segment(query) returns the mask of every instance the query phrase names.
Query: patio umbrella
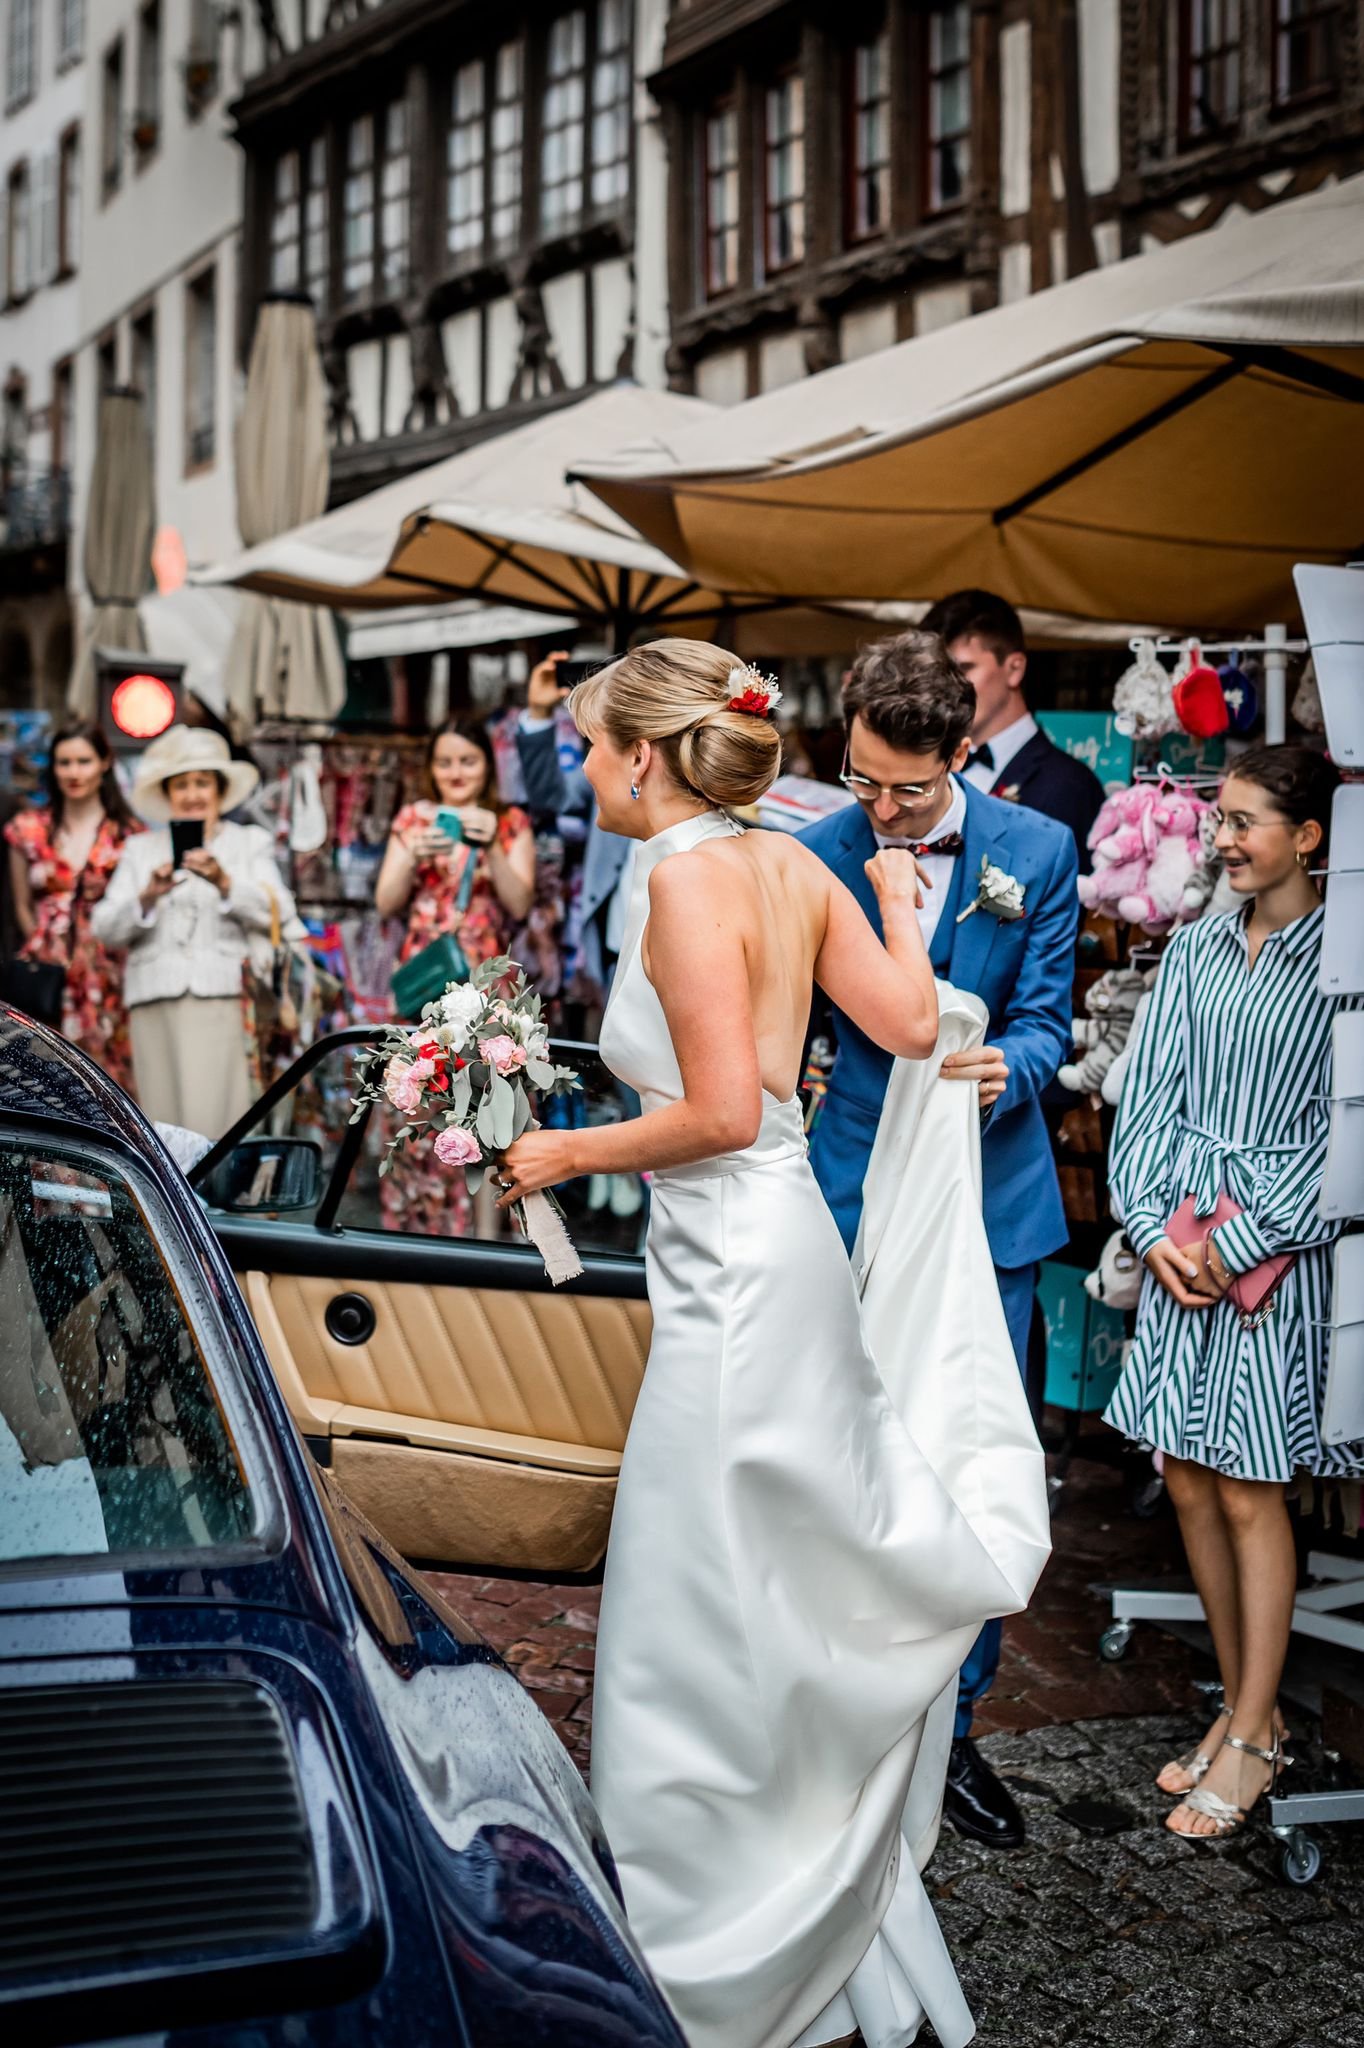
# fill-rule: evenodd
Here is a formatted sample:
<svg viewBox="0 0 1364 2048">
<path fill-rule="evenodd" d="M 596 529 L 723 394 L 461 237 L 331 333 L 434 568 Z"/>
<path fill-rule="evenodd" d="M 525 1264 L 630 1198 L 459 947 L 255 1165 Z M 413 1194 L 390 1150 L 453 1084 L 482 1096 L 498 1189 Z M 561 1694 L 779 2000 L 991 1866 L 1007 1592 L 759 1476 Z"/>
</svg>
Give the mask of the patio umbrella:
<svg viewBox="0 0 1364 2048">
<path fill-rule="evenodd" d="M 244 405 L 236 430 L 236 480 L 239 528 L 247 547 L 270 540 L 323 512 L 330 487 L 324 384 L 311 305 L 306 299 L 278 297 L 262 303 L 253 339 Z M 273 600 L 243 603 L 227 667 L 229 713 L 237 736 L 246 738 L 260 717 L 329 721 L 339 712 L 345 697 L 344 664 L 333 620 L 313 604 Z"/>
<path fill-rule="evenodd" d="M 921 598 L 980 583 L 1020 603 L 1088 619 L 1158 618 L 1175 627 L 1243 629 L 1295 613 L 1291 568 L 1300 559 L 1343 561 L 1364 545 L 1364 176 L 1130 260 L 739 406 L 723 419 L 660 447 L 641 446 L 577 465 L 574 473 L 695 576 L 759 594 L 813 600 Z"/>
<path fill-rule="evenodd" d="M 196 575 L 197 583 L 230 583 L 262 594 L 353 610 L 392 608 L 471 597 L 603 624 L 615 645 L 640 628 L 706 637 L 747 613 L 785 609 L 785 599 L 758 599 L 700 585 L 581 486 L 565 482 L 572 463 L 643 437 L 662 443 L 717 411 L 701 401 L 622 383 L 537 417 L 260 545 L 225 565 Z"/>
<path fill-rule="evenodd" d="M 96 446 L 89 487 L 83 548 L 85 578 L 93 609 L 80 645 L 67 693 L 67 709 L 76 717 L 91 719 L 98 712 L 94 652 L 98 646 L 134 651 L 146 650 L 146 641 L 137 606 L 150 587 L 150 554 L 155 524 L 151 449 L 141 394 L 128 388 L 106 391 L 100 402 Z"/>
</svg>

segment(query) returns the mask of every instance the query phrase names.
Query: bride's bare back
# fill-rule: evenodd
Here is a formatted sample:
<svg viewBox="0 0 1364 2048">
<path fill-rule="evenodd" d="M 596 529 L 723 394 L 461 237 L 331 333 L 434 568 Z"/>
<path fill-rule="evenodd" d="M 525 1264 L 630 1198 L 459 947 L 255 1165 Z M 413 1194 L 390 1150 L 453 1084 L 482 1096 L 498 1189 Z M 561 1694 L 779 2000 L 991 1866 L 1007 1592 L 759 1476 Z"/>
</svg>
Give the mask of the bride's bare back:
<svg viewBox="0 0 1364 2048">
<path fill-rule="evenodd" d="M 876 1042 L 897 1055 L 923 1058 L 937 1040 L 937 994 L 916 918 L 917 871 L 911 855 L 883 852 L 869 865 L 887 929 L 883 946 L 847 888 L 803 845 L 784 834 L 756 831 L 732 838 L 711 839 L 658 865 L 650 879 L 650 920 L 644 936 L 643 965 L 663 1004 L 689 1096 L 688 1053 L 712 1066 L 721 1045 L 731 1099 L 753 1099 L 756 1087 L 783 1102 L 795 1093 L 815 982 Z"/>
</svg>

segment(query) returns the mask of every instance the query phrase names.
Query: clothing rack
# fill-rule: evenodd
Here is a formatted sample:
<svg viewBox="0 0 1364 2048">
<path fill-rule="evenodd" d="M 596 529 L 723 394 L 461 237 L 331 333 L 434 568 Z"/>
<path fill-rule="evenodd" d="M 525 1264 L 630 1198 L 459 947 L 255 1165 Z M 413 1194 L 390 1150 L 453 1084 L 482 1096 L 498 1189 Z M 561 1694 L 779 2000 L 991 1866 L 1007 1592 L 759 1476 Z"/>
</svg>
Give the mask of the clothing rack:
<svg viewBox="0 0 1364 2048">
<path fill-rule="evenodd" d="M 1260 654 L 1264 661 L 1265 699 L 1265 741 L 1270 744 L 1281 744 L 1287 737 L 1287 659 L 1290 654 L 1307 654 L 1310 650 L 1310 641 L 1289 638 L 1286 626 L 1280 623 L 1266 624 L 1262 639 L 1248 638 L 1208 641 L 1193 633 L 1180 636 L 1134 636 L 1129 643 L 1132 652 L 1137 653 L 1144 644 L 1153 646 L 1157 654 L 1181 654 L 1192 644 L 1203 654 Z"/>
</svg>

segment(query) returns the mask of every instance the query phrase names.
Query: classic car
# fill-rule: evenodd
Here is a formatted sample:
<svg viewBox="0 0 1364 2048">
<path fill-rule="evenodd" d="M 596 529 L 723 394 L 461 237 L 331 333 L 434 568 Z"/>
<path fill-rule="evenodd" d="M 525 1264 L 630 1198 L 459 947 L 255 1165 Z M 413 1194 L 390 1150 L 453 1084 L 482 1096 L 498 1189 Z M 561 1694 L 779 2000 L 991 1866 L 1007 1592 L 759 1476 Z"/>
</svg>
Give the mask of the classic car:
<svg viewBox="0 0 1364 2048">
<path fill-rule="evenodd" d="M 170 2048 L 366 2048 L 400 2041 L 404 2048 L 684 2048 L 631 1936 L 596 1813 L 565 1752 L 512 1675 L 360 1511 L 404 1491 L 403 1469 L 367 1478 L 367 1458 L 450 1458 L 461 1471 L 482 1469 L 461 1430 L 525 1442 L 527 1470 L 545 1483 L 609 1477 L 589 1456 L 598 1408 L 582 1409 L 581 1460 L 547 1389 L 574 1340 L 590 1360 L 610 1344 L 563 1336 L 557 1317 L 602 1312 L 636 1341 L 639 1303 L 588 1292 L 546 1324 L 533 1275 L 512 1291 L 473 1268 L 467 1306 L 443 1278 L 448 1246 L 381 1273 L 376 1252 L 335 1234 L 311 1141 L 261 1140 L 221 1162 L 219 1237 L 152 1128 L 115 1086 L 53 1033 L 0 1008 L 0 2031 L 13 2043 L 95 2043 L 154 2036 Z M 475 1379 L 486 1354 L 528 1390 L 485 1412 L 419 1396 L 461 1361 Z M 415 1511 L 407 1533 L 450 1555 L 443 1507 Z M 333 1446 L 332 1470 L 307 1453 L 280 1393 L 281 1379 L 319 1446 Z M 312 1221 L 264 1223 L 260 1200 L 302 1201 Z M 497 1511 L 487 1493 L 450 1536 L 477 1538 Z M 273 1373 L 224 1246 L 240 1271 L 273 1356 Z M 595 1511 L 580 1515 L 579 1558 L 597 1547 Z M 383 1420 L 405 1402 L 416 1444 Z M 626 1404 L 626 1390 L 594 1396 L 604 1414 Z M 525 1263 L 509 1246 L 498 1276 Z M 483 1319 L 498 1335 L 472 1350 Z"/>
</svg>

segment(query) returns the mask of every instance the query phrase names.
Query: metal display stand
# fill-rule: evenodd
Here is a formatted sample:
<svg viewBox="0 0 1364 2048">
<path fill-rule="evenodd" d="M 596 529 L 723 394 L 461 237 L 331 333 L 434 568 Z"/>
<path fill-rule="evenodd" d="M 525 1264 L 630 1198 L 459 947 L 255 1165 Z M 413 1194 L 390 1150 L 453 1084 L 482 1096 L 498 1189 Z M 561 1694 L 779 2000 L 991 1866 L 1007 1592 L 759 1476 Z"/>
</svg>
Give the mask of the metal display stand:
<svg viewBox="0 0 1364 2048">
<path fill-rule="evenodd" d="M 1357 773 L 1362 759 L 1356 732 L 1364 693 L 1364 565 L 1352 565 L 1350 572 L 1298 567 L 1295 578 L 1311 647 L 1320 672 L 1324 656 L 1332 666 L 1332 692 L 1321 692 L 1329 744 L 1336 763 Z M 1291 1621 L 1292 1634 L 1364 1653 L 1364 1563 L 1316 1550 L 1307 1559 L 1308 1586 L 1295 1600 Z M 1322 1867 L 1322 1852 L 1310 1828 L 1364 1819 L 1364 1787 L 1311 1793 L 1269 1795 L 1269 1823 L 1280 1844 L 1278 1870 L 1286 1883 L 1310 1885 Z M 1112 1588 L 1112 1620 L 1099 1639 L 1100 1656 L 1111 1662 L 1125 1655 L 1139 1620 L 1196 1623 L 1206 1618 L 1197 1593 L 1147 1583 Z M 1266 628 L 1266 739 L 1283 740 L 1283 656 L 1301 643 L 1288 643 L 1284 627 Z M 1342 982 L 1337 973 L 1324 993 L 1364 992 L 1364 945 L 1351 948 L 1339 949 L 1357 961 Z M 1327 892 L 1327 927 L 1349 911 L 1337 892 L 1335 921 Z M 1334 1098 L 1331 1117 L 1337 1118 L 1352 1097 Z M 1358 575 L 1357 600 L 1350 578 Z M 1335 1328 L 1345 1327 L 1352 1319 L 1347 1315 Z"/>
</svg>

